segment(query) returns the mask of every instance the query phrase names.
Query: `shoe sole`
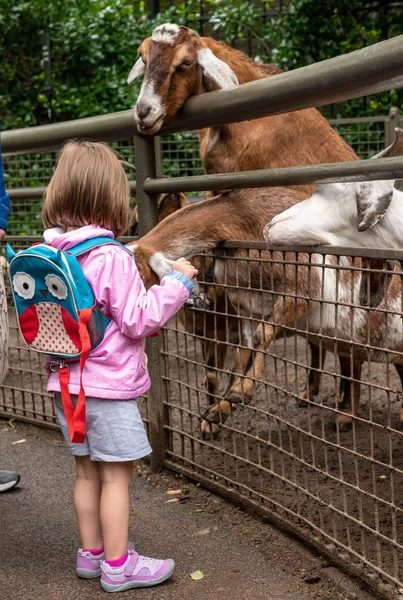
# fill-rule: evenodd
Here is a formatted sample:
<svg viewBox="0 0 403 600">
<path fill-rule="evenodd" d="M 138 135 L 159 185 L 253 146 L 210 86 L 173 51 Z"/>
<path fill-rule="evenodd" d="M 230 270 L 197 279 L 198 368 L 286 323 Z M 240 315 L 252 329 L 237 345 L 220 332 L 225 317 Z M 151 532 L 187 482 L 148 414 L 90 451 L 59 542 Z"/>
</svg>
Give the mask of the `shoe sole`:
<svg viewBox="0 0 403 600">
<path fill-rule="evenodd" d="M 80 568 L 76 568 L 76 572 L 78 577 L 86 579 L 90 579 L 99 577 L 101 574 L 101 569 L 97 570 L 92 570 Z"/>
<path fill-rule="evenodd" d="M 175 566 L 175 562 L 171 559 L 169 559 L 169 568 L 161 577 L 156 580 L 148 581 L 134 581 L 115 585 L 106 583 L 101 578 L 101 586 L 104 591 L 113 593 L 114 592 L 118 592 L 136 588 L 151 587 L 162 583 L 168 579 L 172 574 L 174 570 Z"/>
<path fill-rule="evenodd" d="M 2 484 L 0 484 L 0 492 L 8 491 L 9 490 L 16 486 L 19 482 L 20 480 L 20 476 L 18 476 L 18 479 L 13 481 Z"/>
</svg>

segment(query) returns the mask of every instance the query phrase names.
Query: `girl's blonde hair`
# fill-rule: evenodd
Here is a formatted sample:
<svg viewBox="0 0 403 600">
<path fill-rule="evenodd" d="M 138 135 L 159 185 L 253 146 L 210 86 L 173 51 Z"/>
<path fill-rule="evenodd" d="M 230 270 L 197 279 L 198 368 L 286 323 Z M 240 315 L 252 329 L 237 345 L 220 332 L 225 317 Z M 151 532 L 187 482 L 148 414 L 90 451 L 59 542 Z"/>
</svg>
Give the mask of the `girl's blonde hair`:
<svg viewBox="0 0 403 600">
<path fill-rule="evenodd" d="M 128 228 L 130 193 L 128 180 L 115 152 L 108 144 L 83 140 L 71 140 L 66 143 L 60 153 L 57 166 L 45 193 L 42 214 L 43 225 L 47 228 L 59 226 L 65 229 L 72 227 L 79 227 L 90 224 L 99 225 L 111 230 L 118 236 L 125 232 Z"/>
</svg>

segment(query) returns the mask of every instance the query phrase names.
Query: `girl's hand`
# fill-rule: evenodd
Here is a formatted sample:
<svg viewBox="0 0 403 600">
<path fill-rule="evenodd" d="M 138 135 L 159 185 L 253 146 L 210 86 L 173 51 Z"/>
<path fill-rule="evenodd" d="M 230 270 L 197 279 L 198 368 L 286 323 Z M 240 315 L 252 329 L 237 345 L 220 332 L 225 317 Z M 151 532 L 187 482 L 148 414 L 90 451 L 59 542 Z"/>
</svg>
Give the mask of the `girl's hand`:
<svg viewBox="0 0 403 600">
<path fill-rule="evenodd" d="M 198 272 L 198 270 L 186 259 L 182 257 L 177 260 L 172 266 L 172 270 L 178 271 L 182 273 L 187 276 L 190 280 L 197 276 Z"/>
</svg>

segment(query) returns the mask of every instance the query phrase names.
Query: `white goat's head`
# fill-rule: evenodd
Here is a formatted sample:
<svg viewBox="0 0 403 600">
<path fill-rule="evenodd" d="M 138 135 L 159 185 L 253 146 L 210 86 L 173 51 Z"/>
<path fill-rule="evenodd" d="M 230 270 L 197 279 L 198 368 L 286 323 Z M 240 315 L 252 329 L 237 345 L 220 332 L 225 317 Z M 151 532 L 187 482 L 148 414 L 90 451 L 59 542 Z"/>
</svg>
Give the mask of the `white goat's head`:
<svg viewBox="0 0 403 600">
<path fill-rule="evenodd" d="M 303 244 L 314 245 L 321 244 L 374 247 L 376 238 L 382 235 L 382 227 L 373 228 L 384 217 L 392 201 L 394 193 L 394 180 L 325 184 L 319 186 L 313 195 L 304 201 L 277 215 L 264 229 L 264 236 L 266 240 L 275 245 L 295 244 Z M 383 158 L 403 155 L 403 130 L 397 127 L 395 141 L 388 147 L 372 158 Z M 401 245 L 403 248 L 403 223 L 402 226 L 402 241 Z M 386 240 L 382 245 L 387 247 L 389 245 Z M 381 239 L 377 239 L 378 245 Z"/>
<path fill-rule="evenodd" d="M 319 186 L 315 193 L 309 198 L 278 215 L 264 228 L 264 238 L 274 245 L 316 245 L 320 244 L 327 245 L 357 247 L 366 247 L 403 248 L 403 194 L 394 189 L 394 180 L 328 184 Z M 372 270 L 363 272 L 360 284 L 360 301 L 362 305 L 375 307 L 380 304 L 391 285 L 395 265 L 380 259 L 363 259 L 363 266 L 369 266 Z M 373 159 L 403 155 L 403 130 L 396 127 L 396 137 L 392 145 L 378 154 Z M 395 196 L 397 201 L 394 205 L 398 211 L 383 219 Z"/>
<path fill-rule="evenodd" d="M 167 23 L 156 28 L 150 36 L 143 41 L 138 50 L 140 57 L 131 70 L 127 81 L 129 86 L 144 74 L 144 81 L 135 107 L 134 116 L 139 130 L 143 133 L 154 134 L 176 114 L 190 96 L 200 93 L 203 87 L 208 90 L 215 89 L 229 89 L 238 85 L 237 77 L 230 67 L 224 62 L 216 57 L 196 32 L 186 27 Z"/>
</svg>

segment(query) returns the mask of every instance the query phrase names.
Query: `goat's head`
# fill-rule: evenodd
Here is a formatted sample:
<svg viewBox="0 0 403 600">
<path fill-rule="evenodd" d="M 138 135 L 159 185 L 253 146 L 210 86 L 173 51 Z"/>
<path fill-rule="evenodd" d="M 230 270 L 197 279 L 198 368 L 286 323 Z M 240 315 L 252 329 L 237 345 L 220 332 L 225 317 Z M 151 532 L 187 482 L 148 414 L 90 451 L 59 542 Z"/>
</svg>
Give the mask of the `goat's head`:
<svg viewBox="0 0 403 600">
<path fill-rule="evenodd" d="M 189 205 L 189 202 L 184 194 L 180 192 L 176 193 L 166 193 L 158 195 L 158 223 L 181 208 Z M 139 236 L 138 225 L 138 209 L 136 205 L 131 215 L 129 226 L 128 235 L 135 236 Z"/>
<path fill-rule="evenodd" d="M 186 27 L 173 24 L 164 24 L 156 28 L 150 37 L 144 40 L 138 50 L 140 57 L 131 70 L 127 81 L 129 86 L 144 74 L 144 79 L 134 112 L 135 120 L 141 133 L 154 134 L 176 114 L 190 96 L 200 93 L 205 89 L 209 91 L 215 89 L 229 89 L 238 85 L 237 77 L 230 67 L 224 62 L 216 57 L 196 32 Z"/>
<path fill-rule="evenodd" d="M 360 236 L 356 231 L 365 232 L 376 225 L 385 215 L 393 198 L 394 190 L 394 180 L 380 180 L 364 182 L 338 183 L 320 185 L 311 197 L 276 216 L 264 229 L 264 236 L 266 240 L 274 244 L 317 244 L 371 246 L 372 235 Z M 387 148 L 372 158 L 384 158 L 403 155 L 403 129 L 396 128 L 395 141 Z"/>
</svg>

